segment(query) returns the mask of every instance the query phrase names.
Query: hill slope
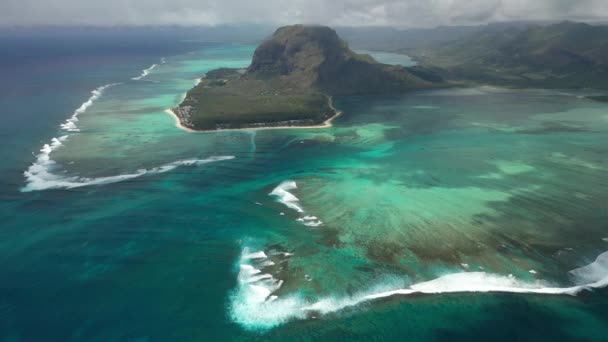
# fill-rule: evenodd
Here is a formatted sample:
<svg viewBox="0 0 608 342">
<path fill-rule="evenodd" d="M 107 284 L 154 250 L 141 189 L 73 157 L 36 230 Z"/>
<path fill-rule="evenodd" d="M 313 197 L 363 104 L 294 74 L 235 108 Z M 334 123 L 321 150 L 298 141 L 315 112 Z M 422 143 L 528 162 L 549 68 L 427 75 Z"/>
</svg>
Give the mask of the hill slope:
<svg viewBox="0 0 608 342">
<path fill-rule="evenodd" d="M 517 28 L 478 32 L 466 38 L 462 38 L 446 44 L 407 51 L 425 64 L 431 64 L 444 69 L 443 75 L 447 78 L 508 85 L 577 88 L 587 87 L 594 88 L 608 88 L 608 27 L 591 25 L 580 23 L 564 22 L 557 24 L 542 26 L 533 26 L 525 29 Z"/>
</svg>

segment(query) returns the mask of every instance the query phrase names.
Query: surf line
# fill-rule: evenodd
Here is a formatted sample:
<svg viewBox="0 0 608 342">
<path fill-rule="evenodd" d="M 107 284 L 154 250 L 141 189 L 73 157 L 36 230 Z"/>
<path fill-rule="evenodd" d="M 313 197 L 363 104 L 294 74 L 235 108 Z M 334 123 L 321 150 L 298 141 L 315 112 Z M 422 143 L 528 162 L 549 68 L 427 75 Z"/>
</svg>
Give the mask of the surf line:
<svg viewBox="0 0 608 342">
<path fill-rule="evenodd" d="M 46 144 L 40 149 L 40 153 L 36 156 L 36 160 L 24 173 L 27 185 L 20 191 L 32 191 L 31 184 L 39 184 L 33 188 L 39 187 L 41 181 L 51 176 L 50 170 L 56 163 L 50 158 L 50 154 L 57 149 L 61 147 L 71 134 L 81 132 L 77 125 L 79 115 L 85 112 L 98 99 L 102 96 L 105 90 L 121 83 L 113 83 L 101 86 L 91 91 L 91 96 L 75 110 L 71 117 L 67 119 L 64 123 L 60 125 L 60 129 L 68 133 L 61 136 L 52 138 L 50 142 Z M 53 175 L 53 179 L 59 177 Z"/>
<path fill-rule="evenodd" d="M 144 69 L 140 75 L 136 77 L 133 77 L 132 80 L 141 80 L 147 76 L 157 67 L 162 64 L 166 64 L 166 60 L 163 56 L 158 64 L 156 63 L 152 64 L 151 66 L 146 69 Z"/>
<path fill-rule="evenodd" d="M 52 173 L 52 168 L 57 164 L 46 156 L 41 164 L 40 157 L 35 168 L 31 167 L 25 174 L 27 178 L 27 184 L 21 191 L 26 192 L 37 190 L 58 189 L 69 189 L 93 185 L 100 185 L 114 183 L 136 178 L 145 175 L 158 174 L 167 172 L 181 166 L 199 166 L 218 161 L 234 159 L 234 156 L 214 156 L 204 159 L 191 159 L 179 160 L 156 167 L 148 169 L 140 169 L 133 173 L 93 178 L 74 176 L 62 176 Z M 52 143 L 61 145 L 61 140 L 57 140 Z"/>
<path fill-rule="evenodd" d="M 90 97 L 59 127 L 67 134 L 52 138 L 50 142 L 43 145 L 35 160 L 24 173 L 26 180 L 26 184 L 20 191 L 25 192 L 38 190 L 57 189 L 63 188 L 68 189 L 91 185 L 99 185 L 113 183 L 135 178 L 148 174 L 157 174 L 167 172 L 181 166 L 198 166 L 209 163 L 224 160 L 233 159 L 235 156 L 215 156 L 204 159 L 189 159 L 179 160 L 149 169 L 140 169 L 133 173 L 111 176 L 93 178 L 76 176 L 67 176 L 62 174 L 58 174 L 53 172 L 59 166 L 50 156 L 52 152 L 62 147 L 68 139 L 70 135 L 81 132 L 77 125 L 79 115 L 84 113 L 90 107 L 101 97 L 106 89 L 122 83 L 113 83 L 101 86 L 93 90 Z"/>
<path fill-rule="evenodd" d="M 608 252 L 599 255 L 594 262 L 568 272 L 574 281 L 572 286 L 563 287 L 553 286 L 547 282 L 540 280 L 533 282 L 522 281 L 511 275 L 501 275 L 482 272 L 461 272 L 448 274 L 434 279 L 406 286 L 392 282 L 376 286 L 347 297 L 323 297 L 316 300 L 307 299 L 296 293 L 289 295 L 278 295 L 277 292 L 284 282 L 273 272 L 274 262 L 270 262 L 270 255 L 264 251 L 252 252 L 246 247 L 239 259 L 238 285 L 233 294 L 230 307 L 230 314 L 232 319 L 247 329 L 269 329 L 292 320 L 314 318 L 372 301 L 395 296 L 428 295 L 468 293 L 503 293 L 553 295 L 569 295 L 574 296 L 584 291 L 608 287 Z M 283 260 L 292 254 L 280 256 Z"/>
<path fill-rule="evenodd" d="M 291 180 L 287 180 L 282 182 L 269 193 L 269 195 L 275 197 L 277 201 L 281 203 L 287 207 L 299 213 L 301 217 L 295 220 L 307 226 L 312 227 L 319 227 L 324 223 L 315 216 L 306 214 L 304 209 L 301 205 L 299 199 L 292 193 L 290 191 L 297 189 L 297 185 L 295 181 Z"/>
<path fill-rule="evenodd" d="M 101 97 L 104 91 L 108 88 L 121 84 L 122 83 L 113 83 L 101 86 L 95 89 L 91 92 L 91 96 L 77 109 L 74 112 L 71 117 L 62 124 L 60 126 L 62 129 L 68 132 L 79 132 L 80 130 L 76 124 L 79 121 L 78 116 L 86 111 L 95 101 Z"/>
</svg>

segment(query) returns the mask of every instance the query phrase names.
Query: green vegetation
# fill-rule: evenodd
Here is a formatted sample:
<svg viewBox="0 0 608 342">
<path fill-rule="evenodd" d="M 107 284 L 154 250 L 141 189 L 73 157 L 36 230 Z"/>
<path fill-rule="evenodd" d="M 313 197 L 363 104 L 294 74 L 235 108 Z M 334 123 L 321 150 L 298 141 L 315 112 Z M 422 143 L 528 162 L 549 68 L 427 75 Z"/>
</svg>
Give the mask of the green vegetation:
<svg viewBox="0 0 608 342">
<path fill-rule="evenodd" d="M 200 84 L 188 92 L 186 98 L 177 110 L 190 107 L 189 122 L 181 122 L 187 126 L 204 130 L 269 126 L 313 125 L 323 122 L 335 114 L 329 106 L 328 98 L 323 94 L 316 92 L 300 92 L 281 84 L 280 80 L 274 79 L 266 81 L 244 75 L 233 69 L 224 69 L 220 72 L 210 72 Z"/>
<path fill-rule="evenodd" d="M 327 27 L 295 25 L 279 28 L 271 38 L 263 42 L 256 50 L 251 64 L 247 70 L 221 69 L 210 71 L 200 84 L 187 93 L 186 99 L 174 111 L 184 126 L 195 129 L 211 130 L 216 129 L 280 126 L 308 126 L 320 124 L 336 114 L 331 105 L 331 96 L 399 92 L 417 89 L 445 86 L 441 78 L 435 71 L 418 67 L 410 69 L 378 63 L 368 55 L 357 54 L 350 50 L 345 42 L 339 38 L 335 31 Z"/>
<path fill-rule="evenodd" d="M 443 77 L 454 80 L 488 83 L 500 85 L 527 86 L 550 88 L 608 88 L 608 27 L 591 25 L 580 23 L 564 22 L 559 24 L 521 28 L 510 27 L 477 32 L 465 38 L 461 38 L 451 42 L 418 49 L 404 50 L 424 64 L 440 67 L 443 71 L 438 71 Z"/>
</svg>

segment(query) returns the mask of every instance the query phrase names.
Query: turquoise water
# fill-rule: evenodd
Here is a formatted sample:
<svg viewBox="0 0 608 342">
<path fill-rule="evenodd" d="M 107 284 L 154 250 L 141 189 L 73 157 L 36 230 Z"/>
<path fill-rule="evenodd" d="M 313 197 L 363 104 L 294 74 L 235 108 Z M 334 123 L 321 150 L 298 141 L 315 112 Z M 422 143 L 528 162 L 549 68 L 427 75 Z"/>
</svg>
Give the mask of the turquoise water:
<svg viewBox="0 0 608 342">
<path fill-rule="evenodd" d="M 1 213 L 0 267 L 4 272 L 0 297 L 0 328 L 3 338 L 29 340 L 168 340 L 239 339 L 400 339 L 423 340 L 604 339 L 608 334 L 608 309 L 604 287 L 608 274 L 608 194 L 607 169 L 608 105 L 583 99 L 584 92 L 503 89 L 488 87 L 421 92 L 395 97 L 353 97 L 337 99 L 336 106 L 345 112 L 331 128 L 191 133 L 180 130 L 164 110 L 175 105 L 206 71 L 219 67 L 239 67 L 248 65 L 254 46 L 216 43 L 189 53 L 152 57 L 146 75 L 134 67 L 86 90 L 68 113 L 47 119 L 55 125 L 48 136 L 28 137 L 34 156 L 20 156 L 6 172 Z M 89 103 L 73 118 L 73 112 L 89 99 Z"/>
</svg>

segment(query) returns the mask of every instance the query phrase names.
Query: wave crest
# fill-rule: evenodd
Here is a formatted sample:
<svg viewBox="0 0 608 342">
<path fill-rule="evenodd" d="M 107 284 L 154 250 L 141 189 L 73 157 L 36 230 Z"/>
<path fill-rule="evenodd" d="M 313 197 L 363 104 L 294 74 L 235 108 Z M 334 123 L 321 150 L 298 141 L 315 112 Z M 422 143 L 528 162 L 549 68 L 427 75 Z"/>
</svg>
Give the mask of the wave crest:
<svg viewBox="0 0 608 342">
<path fill-rule="evenodd" d="M 264 268 L 251 263 L 246 256 L 250 254 L 246 248 L 240 259 L 239 285 L 232 299 L 231 312 L 233 320 L 249 329 L 269 329 L 292 320 L 311 318 L 334 312 L 366 302 L 387 297 L 419 294 L 468 293 L 475 292 L 486 293 L 490 292 L 559 295 L 576 295 L 581 292 L 608 286 L 608 252 L 603 253 L 590 265 L 570 271 L 577 285 L 568 287 L 555 287 L 544 281 L 526 282 L 518 279 L 512 275 L 505 276 L 483 272 L 463 272 L 448 274 L 435 279 L 410 285 L 407 288 L 393 282 L 347 297 L 327 297 L 314 301 L 304 299 L 296 294 L 279 298 L 273 294 L 283 282 L 270 273 L 264 273 Z M 257 252 L 260 256 L 265 252 Z"/>
<path fill-rule="evenodd" d="M 152 71 L 153 70 L 161 64 L 165 64 L 166 63 L 166 59 L 164 57 L 160 60 L 159 64 L 152 64 L 151 66 L 146 69 L 144 69 L 140 75 L 136 77 L 133 77 L 132 80 L 141 80 L 150 74 Z"/>
<path fill-rule="evenodd" d="M 181 166 L 198 166 L 213 162 L 232 159 L 235 156 L 215 156 L 204 159 L 190 159 L 180 160 L 149 169 L 140 169 L 133 173 L 102 177 L 92 178 L 84 177 L 59 175 L 52 172 L 56 167 L 56 163 L 47 156 L 52 150 L 61 146 L 61 140 L 57 139 L 50 145 L 45 145 L 41 151 L 37 161 L 25 173 L 27 185 L 21 191 L 26 192 L 37 190 L 58 189 L 69 189 L 93 185 L 100 185 L 119 182 L 143 176 L 149 174 L 158 174 L 167 172 Z"/>
<path fill-rule="evenodd" d="M 107 88 L 120 84 L 121 83 L 113 83 L 101 86 L 95 89 L 91 92 L 91 96 L 77 109 L 74 111 L 73 115 L 62 124 L 59 126 L 64 130 L 70 132 L 79 132 L 80 130 L 75 123 L 79 120 L 78 116 L 86 111 L 103 93 Z"/>
<path fill-rule="evenodd" d="M 312 227 L 320 227 L 324 223 L 315 216 L 310 215 L 306 215 L 303 207 L 301 206 L 300 201 L 295 195 L 289 191 L 297 189 L 297 183 L 291 180 L 287 180 L 282 182 L 269 193 L 269 195 L 275 197 L 277 200 L 279 202 L 291 209 L 296 211 L 303 216 L 298 218 L 297 221 L 307 226 Z"/>
</svg>

